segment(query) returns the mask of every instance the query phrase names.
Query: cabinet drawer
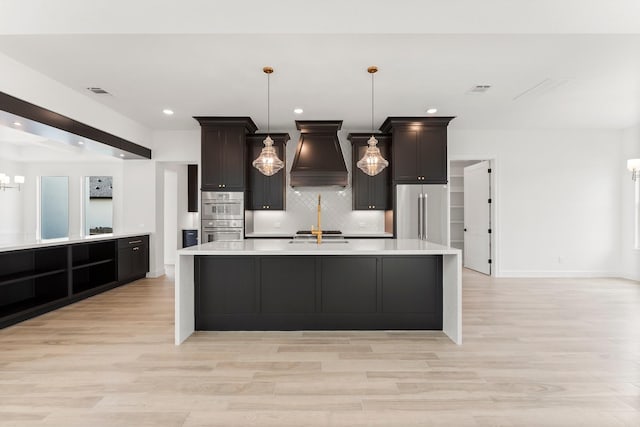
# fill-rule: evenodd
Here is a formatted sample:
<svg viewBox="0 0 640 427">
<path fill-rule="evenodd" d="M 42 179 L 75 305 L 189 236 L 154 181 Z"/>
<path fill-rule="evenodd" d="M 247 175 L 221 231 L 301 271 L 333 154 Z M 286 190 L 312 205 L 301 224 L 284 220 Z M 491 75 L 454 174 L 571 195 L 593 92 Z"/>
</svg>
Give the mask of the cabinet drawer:
<svg viewBox="0 0 640 427">
<path fill-rule="evenodd" d="M 126 248 L 130 247 L 143 245 L 148 246 L 149 242 L 149 235 L 142 235 L 138 236 L 131 237 L 118 239 L 118 248 Z"/>
</svg>

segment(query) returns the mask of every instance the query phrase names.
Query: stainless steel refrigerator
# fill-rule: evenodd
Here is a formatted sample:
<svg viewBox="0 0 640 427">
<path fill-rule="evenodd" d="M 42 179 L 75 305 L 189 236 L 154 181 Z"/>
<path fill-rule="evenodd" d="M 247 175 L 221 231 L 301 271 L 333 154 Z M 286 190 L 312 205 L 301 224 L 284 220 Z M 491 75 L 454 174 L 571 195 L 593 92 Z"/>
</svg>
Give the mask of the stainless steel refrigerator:
<svg viewBox="0 0 640 427">
<path fill-rule="evenodd" d="M 396 226 L 397 238 L 412 239 L 420 239 L 444 245 L 448 244 L 448 207 L 447 186 L 440 184 L 434 185 L 414 184 L 396 185 Z"/>
</svg>

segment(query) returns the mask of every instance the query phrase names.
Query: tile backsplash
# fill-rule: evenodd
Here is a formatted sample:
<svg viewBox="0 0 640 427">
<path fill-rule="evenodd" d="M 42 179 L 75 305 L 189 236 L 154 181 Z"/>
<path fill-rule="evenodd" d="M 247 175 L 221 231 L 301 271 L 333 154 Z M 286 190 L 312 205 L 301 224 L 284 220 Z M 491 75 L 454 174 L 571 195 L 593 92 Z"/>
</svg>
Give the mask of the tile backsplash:
<svg viewBox="0 0 640 427">
<path fill-rule="evenodd" d="M 287 175 L 286 196 L 286 211 L 255 211 L 252 216 L 253 230 L 248 227 L 247 232 L 294 232 L 298 230 L 307 229 L 316 224 L 317 216 L 317 196 L 321 194 L 322 220 L 322 228 L 326 230 L 340 230 L 344 232 L 356 232 L 381 233 L 385 231 L 385 215 L 383 211 L 352 211 L 351 164 L 351 145 L 347 138 L 348 132 L 339 131 L 338 135 L 342 151 L 349 174 L 349 184 L 346 188 L 336 187 L 301 187 L 291 188 L 290 183 L 290 172 L 299 138 L 299 132 L 290 132 L 291 138 L 287 145 L 286 154 L 286 171 Z"/>
</svg>

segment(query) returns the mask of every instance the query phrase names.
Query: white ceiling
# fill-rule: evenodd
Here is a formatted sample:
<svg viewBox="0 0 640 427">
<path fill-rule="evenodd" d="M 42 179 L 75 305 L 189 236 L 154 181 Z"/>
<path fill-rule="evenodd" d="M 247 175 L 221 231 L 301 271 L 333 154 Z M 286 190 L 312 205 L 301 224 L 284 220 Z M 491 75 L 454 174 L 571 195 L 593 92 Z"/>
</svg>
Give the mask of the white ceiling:
<svg viewBox="0 0 640 427">
<path fill-rule="evenodd" d="M 366 67 L 375 64 L 380 69 L 375 78 L 375 123 L 377 128 L 387 116 L 424 115 L 427 107 L 438 107 L 438 115 L 458 116 L 450 125 L 455 128 L 597 128 L 620 129 L 636 124 L 640 116 L 640 2 L 540 1 L 535 9 L 518 0 L 509 1 L 391 2 L 343 2 L 335 22 L 327 21 L 326 10 L 301 9 L 299 1 L 205 3 L 189 0 L 205 8 L 217 3 L 209 35 L 196 8 L 180 8 L 179 19 L 168 22 L 172 8 L 161 8 L 147 20 L 140 20 L 141 29 L 156 34 L 116 34 L 132 31 L 132 16 L 138 16 L 140 0 L 130 7 L 131 15 L 119 22 L 111 16 L 113 9 L 98 1 L 104 8 L 93 14 L 78 0 L 66 0 L 68 17 L 47 20 L 42 17 L 66 9 L 57 2 L 57 9 L 15 8 L 14 19 L 0 18 L 4 35 L 0 35 L 0 52 L 5 54 L 153 129 L 197 129 L 193 115 L 250 115 L 262 130 L 266 130 L 266 77 L 261 70 L 266 64 L 276 68 L 271 78 L 271 130 L 291 130 L 295 119 L 343 119 L 343 129 L 358 131 L 370 129 L 371 83 Z M 371 18 L 367 28 L 393 33 L 403 28 L 417 34 L 365 34 L 358 11 L 351 6 L 361 3 L 370 7 L 362 9 L 362 15 Z M 419 14 L 436 5 L 441 9 L 456 5 L 459 15 Z M 467 93 L 475 84 L 489 84 L 493 87 L 485 94 Z M 85 89 L 91 86 L 102 87 L 113 95 L 93 95 Z M 193 19 L 193 34 L 168 34 L 186 28 L 187 19 Z M 425 25 L 422 33 L 418 16 L 424 16 L 440 33 Z M 69 25 L 72 18 L 86 34 L 60 34 L 80 31 Z M 161 113 L 163 108 L 172 108 L 176 114 L 168 118 Z M 294 106 L 305 108 L 302 116 L 293 115 Z M 504 6 L 498 15 L 486 5 Z M 247 14 L 230 13 L 244 6 Z M 161 34 L 158 25 L 164 23 L 167 34 Z M 334 34 L 355 27 L 351 34 Z M 459 29 L 460 34 L 451 34 L 446 28 Z M 519 34 L 540 30 L 547 34 Z M 468 14 L 476 11 L 476 21 Z M 478 11 L 479 2 L 487 7 Z"/>
</svg>

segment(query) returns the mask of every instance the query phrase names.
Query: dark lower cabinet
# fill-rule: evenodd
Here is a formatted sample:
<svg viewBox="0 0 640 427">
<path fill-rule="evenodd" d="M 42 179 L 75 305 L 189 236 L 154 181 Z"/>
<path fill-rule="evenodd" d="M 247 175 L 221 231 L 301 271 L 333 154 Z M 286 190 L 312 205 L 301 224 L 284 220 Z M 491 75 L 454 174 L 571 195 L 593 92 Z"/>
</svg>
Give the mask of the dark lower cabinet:
<svg viewBox="0 0 640 427">
<path fill-rule="evenodd" d="M 442 330 L 442 256 L 298 256 L 195 256 L 195 312 L 196 330 L 285 330 L 352 329 L 356 330 L 409 329 Z"/>
<path fill-rule="evenodd" d="M 325 257 L 322 261 L 321 285 L 322 289 L 322 311 L 328 313 L 375 313 L 378 305 L 377 298 L 378 293 L 377 266 L 378 259 L 374 257 L 351 257 Z"/>
<path fill-rule="evenodd" d="M 118 249 L 120 245 L 118 239 L 114 239 L 4 252 L 0 253 L 0 329 L 80 300 L 144 276 L 148 268 L 148 249 L 129 257 L 120 256 L 120 251 L 133 248 Z M 121 262 L 131 273 L 120 277 Z M 148 236 L 141 236 L 136 239 L 148 243 Z"/>
<path fill-rule="evenodd" d="M 118 280 L 127 280 L 144 277 L 149 270 L 149 260 L 148 249 L 149 247 L 148 236 L 136 236 L 136 237 L 121 239 L 118 240 Z"/>
</svg>

